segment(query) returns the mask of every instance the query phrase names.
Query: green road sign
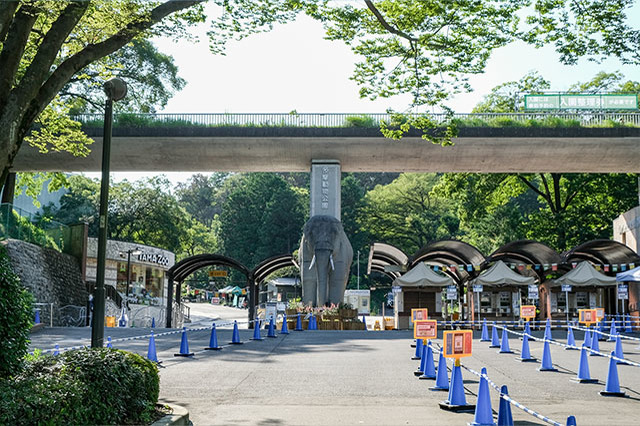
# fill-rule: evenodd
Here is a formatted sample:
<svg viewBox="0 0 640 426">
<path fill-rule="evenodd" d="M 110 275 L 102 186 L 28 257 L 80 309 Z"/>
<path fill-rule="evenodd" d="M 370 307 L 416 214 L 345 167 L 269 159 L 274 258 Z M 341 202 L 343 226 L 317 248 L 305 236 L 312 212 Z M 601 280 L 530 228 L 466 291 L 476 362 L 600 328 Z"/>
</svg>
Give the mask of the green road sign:
<svg viewBox="0 0 640 426">
<path fill-rule="evenodd" d="M 525 95 L 525 111 L 546 110 L 638 110 L 638 100 L 637 95 L 633 94 L 620 95 L 614 94 L 588 95 L 590 94 L 555 94 L 551 95 Z"/>
</svg>

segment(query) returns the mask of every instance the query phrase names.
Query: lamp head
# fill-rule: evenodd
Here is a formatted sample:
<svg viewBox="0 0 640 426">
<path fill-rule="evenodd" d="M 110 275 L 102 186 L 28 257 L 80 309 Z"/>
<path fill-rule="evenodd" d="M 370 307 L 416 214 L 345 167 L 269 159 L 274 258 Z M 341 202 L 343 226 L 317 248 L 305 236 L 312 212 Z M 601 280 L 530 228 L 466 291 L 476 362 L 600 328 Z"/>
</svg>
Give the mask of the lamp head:
<svg viewBox="0 0 640 426">
<path fill-rule="evenodd" d="M 114 77 L 105 82 L 103 87 L 105 93 L 108 98 L 114 101 L 118 101 L 122 99 L 126 96 L 127 92 L 127 86 L 125 82 L 121 79 L 117 77 Z"/>
</svg>

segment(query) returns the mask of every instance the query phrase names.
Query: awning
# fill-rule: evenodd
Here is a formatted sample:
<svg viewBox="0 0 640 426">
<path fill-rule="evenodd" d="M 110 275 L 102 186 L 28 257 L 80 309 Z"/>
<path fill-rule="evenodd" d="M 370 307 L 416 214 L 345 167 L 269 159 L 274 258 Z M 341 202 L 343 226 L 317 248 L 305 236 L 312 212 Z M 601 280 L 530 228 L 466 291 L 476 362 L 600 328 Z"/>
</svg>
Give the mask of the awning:
<svg viewBox="0 0 640 426">
<path fill-rule="evenodd" d="M 480 285 L 493 286 L 516 285 L 527 285 L 535 283 L 535 277 L 526 277 L 519 274 L 510 269 L 503 261 L 496 261 L 492 266 L 471 282 L 473 284 Z"/>
<path fill-rule="evenodd" d="M 429 268 L 422 262 L 420 262 L 413 268 L 402 276 L 394 280 L 393 284 L 405 287 L 440 287 L 454 284 L 453 283 L 453 279 L 448 276 L 443 276 L 438 274 Z"/>
<path fill-rule="evenodd" d="M 236 286 L 234 286 L 230 291 L 231 294 L 238 295 L 242 295 L 242 289 L 240 287 Z"/>
<path fill-rule="evenodd" d="M 617 274 L 615 279 L 619 282 L 640 282 L 640 266 L 635 268 L 628 271 L 622 272 Z"/>
<path fill-rule="evenodd" d="M 587 261 L 581 262 L 574 268 L 564 275 L 552 281 L 552 286 L 567 285 L 571 285 L 577 287 L 600 286 L 606 286 L 615 285 L 616 281 L 616 278 L 607 276 L 599 272 Z"/>
<path fill-rule="evenodd" d="M 217 291 L 220 293 L 225 293 L 223 294 L 230 293 L 233 288 L 233 286 L 230 286 L 230 285 L 220 290 Z"/>
</svg>

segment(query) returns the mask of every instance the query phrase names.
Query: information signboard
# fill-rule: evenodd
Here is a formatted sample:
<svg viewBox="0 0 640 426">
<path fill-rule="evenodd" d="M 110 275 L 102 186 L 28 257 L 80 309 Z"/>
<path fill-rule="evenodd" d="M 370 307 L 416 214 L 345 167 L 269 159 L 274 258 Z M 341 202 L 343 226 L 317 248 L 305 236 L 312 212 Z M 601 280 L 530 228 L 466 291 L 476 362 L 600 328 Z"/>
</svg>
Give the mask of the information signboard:
<svg viewBox="0 0 640 426">
<path fill-rule="evenodd" d="M 412 322 L 415 322 L 421 320 L 427 320 L 428 318 L 428 309 L 426 308 L 421 308 L 417 309 L 413 308 L 411 311 Z"/>
<path fill-rule="evenodd" d="M 634 110 L 638 109 L 637 95 L 633 94 L 542 94 L 538 95 L 525 95 L 525 111 L 554 110 Z"/>
<path fill-rule="evenodd" d="M 561 291 L 564 292 L 571 292 L 572 290 L 572 286 L 570 285 L 561 285 Z"/>
<path fill-rule="evenodd" d="M 604 308 L 595 308 L 596 312 L 597 321 L 599 322 L 600 321 L 604 318 L 605 312 L 604 313 Z"/>
<path fill-rule="evenodd" d="M 444 331 L 443 336 L 443 356 L 449 358 L 458 358 L 467 357 L 472 355 L 472 330 L 451 330 L 449 331 Z"/>
<path fill-rule="evenodd" d="M 592 323 L 597 323 L 598 319 L 597 318 L 597 310 L 595 309 L 580 309 L 578 310 L 579 316 L 579 322 L 582 323 L 589 325 L 594 324 Z"/>
<path fill-rule="evenodd" d="M 418 320 L 414 322 L 414 339 L 433 339 L 437 337 L 437 320 Z"/>
<path fill-rule="evenodd" d="M 626 284 L 619 284 L 618 287 L 618 300 L 627 300 L 628 298 L 628 285 Z"/>
<path fill-rule="evenodd" d="M 534 284 L 535 285 L 529 285 L 528 288 L 528 299 L 538 299 L 539 297 L 538 290 L 538 286 Z"/>
<path fill-rule="evenodd" d="M 530 320 L 536 317 L 536 306 L 534 305 L 522 305 L 520 308 L 520 317 L 526 320 Z"/>
<path fill-rule="evenodd" d="M 473 287 L 473 292 L 478 293 L 484 292 L 483 291 L 483 285 L 474 284 Z"/>
<path fill-rule="evenodd" d="M 454 286 L 448 286 L 446 290 L 446 296 L 447 300 L 457 300 L 458 296 L 457 290 L 457 286 L 453 285 Z"/>
</svg>

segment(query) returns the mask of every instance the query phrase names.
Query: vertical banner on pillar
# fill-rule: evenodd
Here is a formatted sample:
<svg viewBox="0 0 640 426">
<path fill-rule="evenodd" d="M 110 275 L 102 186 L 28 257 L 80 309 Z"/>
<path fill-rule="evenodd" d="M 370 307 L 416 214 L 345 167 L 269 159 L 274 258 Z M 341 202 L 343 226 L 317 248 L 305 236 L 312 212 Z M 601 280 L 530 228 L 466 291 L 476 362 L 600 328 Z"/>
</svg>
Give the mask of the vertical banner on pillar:
<svg viewBox="0 0 640 426">
<path fill-rule="evenodd" d="M 311 171 L 310 216 L 323 215 L 331 216 L 341 220 L 340 210 L 341 204 L 341 169 L 339 161 L 335 160 L 312 160 Z"/>
</svg>

